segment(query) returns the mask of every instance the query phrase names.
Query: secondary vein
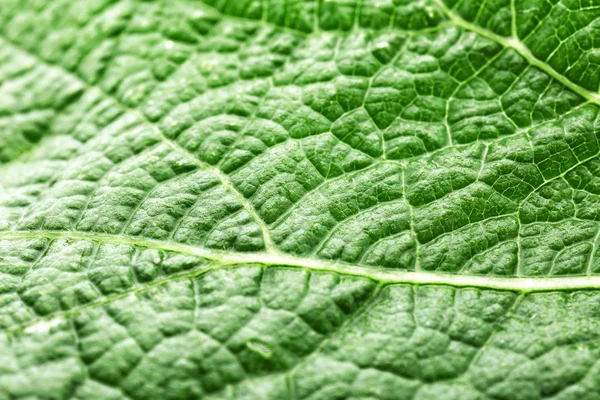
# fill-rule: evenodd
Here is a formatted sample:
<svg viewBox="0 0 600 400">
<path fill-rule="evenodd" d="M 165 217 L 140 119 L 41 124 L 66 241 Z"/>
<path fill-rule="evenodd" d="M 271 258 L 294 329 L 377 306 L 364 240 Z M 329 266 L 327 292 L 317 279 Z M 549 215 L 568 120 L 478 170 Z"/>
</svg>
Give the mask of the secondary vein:
<svg viewBox="0 0 600 400">
<path fill-rule="evenodd" d="M 574 83 L 554 69 L 554 68 L 538 58 L 516 37 L 504 37 L 465 20 L 445 5 L 442 0 L 434 0 L 444 13 L 451 21 L 455 25 L 489 39 L 505 47 L 512 48 L 524 58 L 530 64 L 538 68 L 546 73 L 566 87 L 578 94 L 590 102 L 600 105 L 600 94 L 588 90 Z"/>
<path fill-rule="evenodd" d="M 72 72 L 57 64 L 51 64 L 42 59 L 36 54 L 23 49 L 8 39 L 5 38 L 0 40 L 15 49 L 32 57 L 39 63 L 59 69 L 80 83 L 89 90 L 95 90 L 107 98 L 111 100 L 126 113 L 131 114 L 158 135 L 162 142 L 179 154 L 198 166 L 200 168 L 209 171 L 217 176 L 221 183 L 229 192 L 233 194 L 243 207 L 256 222 L 262 232 L 265 248 L 268 252 L 277 253 L 276 247 L 270 235 L 270 231 L 249 200 L 244 197 L 235 187 L 227 175 L 218 168 L 200 160 L 196 156 L 174 141 L 170 139 L 141 112 L 124 104 L 117 98 L 104 90 L 100 87 L 88 83 Z"/>
</svg>

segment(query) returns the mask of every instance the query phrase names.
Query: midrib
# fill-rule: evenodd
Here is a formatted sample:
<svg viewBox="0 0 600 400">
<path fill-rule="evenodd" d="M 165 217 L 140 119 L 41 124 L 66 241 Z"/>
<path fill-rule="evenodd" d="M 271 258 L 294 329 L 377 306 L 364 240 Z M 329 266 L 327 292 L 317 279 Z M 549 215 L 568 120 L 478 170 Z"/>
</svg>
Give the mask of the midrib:
<svg viewBox="0 0 600 400">
<path fill-rule="evenodd" d="M 0 240 L 14 240 L 38 238 L 59 239 L 90 240 L 105 243 L 113 243 L 126 244 L 201 257 L 211 261 L 213 266 L 205 269 L 216 269 L 232 267 L 242 264 L 259 264 L 267 266 L 285 266 L 301 268 L 317 271 L 327 271 L 347 275 L 369 278 L 385 284 L 394 283 L 447 285 L 461 287 L 465 286 L 525 292 L 534 292 L 558 290 L 593 289 L 600 288 L 600 276 L 546 277 L 537 278 L 527 277 L 508 277 L 457 275 L 433 272 L 403 271 L 356 265 L 347 263 L 300 257 L 282 253 L 270 252 L 252 253 L 230 252 L 202 248 L 184 244 L 160 240 L 112 234 L 57 231 L 12 231 L 0 233 Z"/>
</svg>

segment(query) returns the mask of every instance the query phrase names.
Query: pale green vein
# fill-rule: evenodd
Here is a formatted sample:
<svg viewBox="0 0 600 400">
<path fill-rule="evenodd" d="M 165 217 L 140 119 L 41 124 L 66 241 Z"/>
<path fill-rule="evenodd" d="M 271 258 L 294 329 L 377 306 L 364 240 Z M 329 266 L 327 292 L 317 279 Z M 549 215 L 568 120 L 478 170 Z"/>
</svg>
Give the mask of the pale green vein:
<svg viewBox="0 0 600 400">
<path fill-rule="evenodd" d="M 270 235 L 270 231 L 250 201 L 243 196 L 235 187 L 227 175 L 220 169 L 200 160 L 193 154 L 186 149 L 164 135 L 162 131 L 149 121 L 146 116 L 137 110 L 129 108 L 119 102 L 118 99 L 111 98 L 127 111 L 133 114 L 145 124 L 149 126 L 153 131 L 159 135 L 162 141 L 178 153 L 202 169 L 209 171 L 218 177 L 222 185 L 232 194 L 261 229 L 263 237 L 265 248 L 268 252 L 276 253 L 277 249 Z M 102 92 L 105 96 L 111 96 L 106 93 Z"/>
<path fill-rule="evenodd" d="M 56 312 L 48 315 L 37 317 L 23 323 L 15 325 L 5 329 L 0 330 L 0 332 L 13 332 L 25 329 L 27 332 L 33 332 L 46 330 L 54 325 L 53 322 L 59 322 L 90 308 L 98 307 L 143 292 L 152 288 L 161 286 L 170 282 L 182 279 L 189 279 L 203 274 L 213 269 L 210 265 L 203 265 L 203 266 L 165 277 L 156 280 L 130 289 L 122 292 L 107 296 L 80 306 L 75 307 L 69 310 Z"/>
<path fill-rule="evenodd" d="M 378 268 L 312 258 L 305 258 L 279 253 L 245 253 L 214 250 L 166 241 L 121 235 L 93 233 L 48 231 L 12 231 L 0 233 L 0 240 L 17 240 L 37 238 L 88 240 L 104 243 L 114 243 L 127 244 L 167 251 L 177 252 L 206 258 L 219 268 L 245 264 L 260 264 L 268 266 L 278 265 L 303 268 L 311 270 L 324 271 L 369 278 L 384 283 L 435 284 L 461 287 L 468 286 L 492 289 L 528 292 L 586 289 L 600 288 L 600 276 L 542 277 L 507 277 L 445 274 L 433 271 L 406 271 Z"/>
<path fill-rule="evenodd" d="M 592 92 L 574 83 L 557 71 L 551 66 L 534 56 L 532 52 L 516 37 L 505 37 L 478 26 L 465 20 L 447 7 L 442 0 L 435 0 L 438 5 L 444 13 L 455 25 L 496 42 L 504 47 L 511 48 L 518 52 L 528 63 L 538 68 L 546 73 L 566 87 L 578 94 L 590 102 L 600 105 L 600 94 Z"/>
<path fill-rule="evenodd" d="M 202 169 L 209 171 L 218 177 L 222 185 L 232 194 L 233 194 L 243 207 L 256 222 L 262 232 L 265 248 L 269 252 L 276 253 L 277 249 L 270 235 L 270 231 L 249 200 L 244 197 L 235 187 L 227 175 L 220 169 L 200 160 L 196 156 L 174 141 L 170 139 L 154 124 L 141 112 L 124 104 L 117 98 L 98 86 L 92 85 L 70 71 L 57 64 L 51 64 L 42 59 L 36 54 L 23 49 L 7 39 L 0 39 L 0 43 L 4 44 L 33 58 L 37 62 L 47 66 L 59 69 L 89 90 L 96 91 L 103 96 L 111 100 L 125 113 L 132 115 L 159 136 L 162 141 L 173 150 L 193 163 Z"/>
</svg>

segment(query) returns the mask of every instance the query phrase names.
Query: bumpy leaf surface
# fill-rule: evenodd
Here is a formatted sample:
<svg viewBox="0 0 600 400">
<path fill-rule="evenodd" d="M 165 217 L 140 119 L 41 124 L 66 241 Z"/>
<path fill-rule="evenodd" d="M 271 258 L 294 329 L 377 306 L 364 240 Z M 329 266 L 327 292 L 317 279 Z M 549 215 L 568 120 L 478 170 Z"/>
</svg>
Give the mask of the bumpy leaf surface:
<svg viewBox="0 0 600 400">
<path fill-rule="evenodd" d="M 600 1 L 563 0 L 194 0 L 2 0 L 0 12 L 0 399 L 104 399 L 373 400 L 600 399 L 600 393 L 600 136 Z"/>
</svg>

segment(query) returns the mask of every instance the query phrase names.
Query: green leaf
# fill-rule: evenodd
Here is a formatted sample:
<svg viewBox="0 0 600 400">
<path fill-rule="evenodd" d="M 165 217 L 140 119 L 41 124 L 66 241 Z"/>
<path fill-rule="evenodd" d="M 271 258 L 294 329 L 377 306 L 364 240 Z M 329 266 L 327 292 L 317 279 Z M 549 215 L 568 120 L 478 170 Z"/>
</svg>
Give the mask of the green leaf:
<svg viewBox="0 0 600 400">
<path fill-rule="evenodd" d="M 61 399 L 416 400 L 600 399 L 600 249 L 600 2 L 556 1 L 327 0 L 78 1 L 3 0 L 0 13 L 0 399 Z"/>
</svg>

